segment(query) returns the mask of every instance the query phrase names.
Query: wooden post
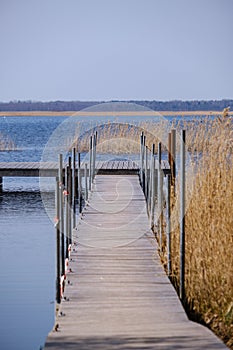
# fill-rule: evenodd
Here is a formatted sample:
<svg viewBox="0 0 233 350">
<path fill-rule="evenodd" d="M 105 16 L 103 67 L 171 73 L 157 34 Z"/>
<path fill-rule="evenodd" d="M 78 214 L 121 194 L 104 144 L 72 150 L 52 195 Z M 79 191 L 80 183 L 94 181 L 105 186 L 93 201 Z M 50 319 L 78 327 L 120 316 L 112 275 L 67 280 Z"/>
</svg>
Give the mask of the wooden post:
<svg viewBox="0 0 233 350">
<path fill-rule="evenodd" d="M 78 154 L 78 183 L 79 189 L 78 187 L 79 199 L 78 197 L 79 205 L 79 213 L 83 212 L 82 211 L 82 187 L 81 170 L 81 156 L 79 152 Z"/>
<path fill-rule="evenodd" d="M 157 223 L 158 227 L 158 231 L 160 247 L 160 251 L 162 251 L 162 233 L 163 207 L 163 175 L 161 167 L 161 153 L 162 155 L 161 148 L 161 142 L 159 142 L 158 145 L 158 169 L 157 171 L 158 175 L 158 179 L 157 183 L 158 187 L 157 192 L 157 199 L 158 221 Z"/>
<path fill-rule="evenodd" d="M 167 215 L 166 226 L 167 246 L 167 266 L 168 276 L 172 275 L 171 274 L 171 233 L 171 222 L 170 218 L 171 214 L 170 205 L 171 205 L 170 200 L 171 180 L 171 176 L 169 173 L 167 176 L 167 193 L 166 204 L 167 212 L 166 210 Z"/>
<path fill-rule="evenodd" d="M 177 130 L 173 129 L 171 131 L 171 169 L 172 179 L 172 183 L 174 187 L 174 195 L 175 193 L 175 187 L 176 169 L 176 131 Z"/>
<path fill-rule="evenodd" d="M 94 172 L 93 180 L 96 174 L 96 160 L 97 146 L 97 140 L 98 134 L 96 130 L 95 134 L 95 138 L 94 151 L 94 160 L 93 164 L 94 166 L 93 165 Z"/>
<path fill-rule="evenodd" d="M 96 140 L 96 136 L 94 133 L 93 138 L 92 153 L 92 183 L 93 183 L 95 175 L 95 156 Z"/>
<path fill-rule="evenodd" d="M 65 207 L 66 229 L 66 248 L 65 246 L 66 252 L 66 258 L 70 257 L 68 256 L 69 240 L 69 235 L 70 237 L 69 230 L 69 194 L 69 176 L 70 172 L 69 170 L 69 166 L 70 165 L 66 166 L 65 179 L 65 189 L 66 187 L 65 194 Z"/>
<path fill-rule="evenodd" d="M 57 269 L 56 274 L 56 300 L 59 305 L 61 301 L 60 286 L 60 228 L 59 230 L 60 222 L 60 211 L 59 204 L 60 206 L 59 191 L 59 181 L 57 177 L 56 182 L 56 224 L 55 222 L 56 228 L 56 271 Z"/>
<path fill-rule="evenodd" d="M 155 146 L 153 143 L 152 149 L 151 166 L 151 199 L 150 216 L 150 223 L 152 230 L 154 226 L 154 217 L 155 199 Z"/>
<path fill-rule="evenodd" d="M 143 175 L 143 144 L 144 134 L 142 131 L 140 138 L 140 181 L 142 187 Z"/>
<path fill-rule="evenodd" d="M 181 173 L 180 180 L 180 213 L 180 299 L 183 301 L 185 297 L 185 130 L 181 130 L 180 161 L 180 175 Z"/>
<path fill-rule="evenodd" d="M 72 160 L 70 156 L 68 159 L 69 168 L 68 185 L 68 204 L 69 202 L 68 209 L 68 214 L 69 230 L 68 228 L 69 236 L 69 244 L 72 244 L 72 214 L 71 216 L 72 210 Z"/>
<path fill-rule="evenodd" d="M 85 163 L 85 168 L 84 172 L 85 180 L 85 201 L 89 200 L 88 199 L 88 188 L 87 173 L 87 163 Z"/>
<path fill-rule="evenodd" d="M 171 170 L 171 132 L 169 132 L 168 135 L 168 160 L 170 167 Z"/>
<path fill-rule="evenodd" d="M 91 191 L 92 185 L 92 136 L 90 136 L 90 141 L 89 156 L 89 191 Z"/>
<path fill-rule="evenodd" d="M 63 179 L 63 157 L 61 153 L 59 156 L 59 176 L 60 196 L 60 225 L 61 245 L 61 274 L 64 275 L 65 273 L 65 243 L 64 224 L 64 214 L 63 199 L 64 197 L 63 192 L 64 188 Z"/>
<path fill-rule="evenodd" d="M 73 229 L 76 225 L 76 192 L 77 194 L 76 183 L 76 150 L 74 147 L 72 150 L 72 203 L 73 223 Z"/>
<path fill-rule="evenodd" d="M 148 148 L 146 145 L 145 152 L 145 192 L 144 190 L 146 201 L 148 200 Z"/>
<path fill-rule="evenodd" d="M 153 150 L 155 149 L 155 145 L 153 143 L 151 153 L 151 158 L 149 164 L 149 181 L 148 198 L 148 213 L 150 217 L 151 214 L 151 207 L 152 199 L 151 201 L 152 189 L 152 171 L 153 155 Z"/>
<path fill-rule="evenodd" d="M 145 179 L 146 173 L 145 175 L 146 170 L 145 163 L 145 151 L 146 145 L 145 147 L 146 141 L 146 137 L 145 134 L 143 138 L 142 153 L 142 162 L 143 166 L 142 173 L 143 178 L 142 181 L 142 186 L 144 194 L 145 194 Z"/>
</svg>

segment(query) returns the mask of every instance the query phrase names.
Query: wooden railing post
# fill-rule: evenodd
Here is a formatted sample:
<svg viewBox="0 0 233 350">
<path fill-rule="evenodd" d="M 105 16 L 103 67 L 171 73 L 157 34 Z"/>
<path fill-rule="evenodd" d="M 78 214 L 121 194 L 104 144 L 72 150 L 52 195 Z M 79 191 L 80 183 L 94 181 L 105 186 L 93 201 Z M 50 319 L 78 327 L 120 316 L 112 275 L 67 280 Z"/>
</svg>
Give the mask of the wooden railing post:
<svg viewBox="0 0 233 350">
<path fill-rule="evenodd" d="M 98 134 L 96 130 L 94 137 L 94 147 L 93 162 L 93 181 L 94 179 L 94 178 L 96 174 L 96 160 L 97 144 L 97 138 Z"/>
<path fill-rule="evenodd" d="M 180 299 L 183 301 L 185 297 L 185 130 L 181 130 L 180 152 L 180 294 Z"/>
<path fill-rule="evenodd" d="M 154 218 L 155 200 L 155 146 L 153 143 L 152 149 L 151 166 L 151 198 L 150 203 L 151 201 L 150 212 L 150 223 L 152 230 L 154 226 Z"/>
<path fill-rule="evenodd" d="M 142 187 L 143 177 L 143 144 L 144 134 L 142 131 L 140 138 L 140 181 Z"/>
<path fill-rule="evenodd" d="M 68 228 L 69 236 L 69 245 L 72 244 L 72 214 L 71 216 L 72 210 L 72 161 L 70 156 L 68 159 L 69 168 L 68 183 L 68 220 L 69 230 Z"/>
<path fill-rule="evenodd" d="M 145 190 L 144 190 L 146 201 L 148 200 L 148 148 L 146 145 L 145 150 Z"/>
<path fill-rule="evenodd" d="M 92 184 L 94 179 L 95 173 L 94 167 L 95 155 L 95 133 L 92 138 L 92 179 L 91 177 Z"/>
<path fill-rule="evenodd" d="M 76 186 L 77 183 L 76 178 L 76 150 L 77 149 L 73 148 L 72 153 L 72 203 L 73 225 L 72 224 L 73 228 L 76 226 L 76 195 L 77 191 Z"/>
<path fill-rule="evenodd" d="M 84 178 L 85 176 L 85 201 L 89 200 L 88 199 L 88 188 L 87 173 L 87 163 L 85 163 Z"/>
<path fill-rule="evenodd" d="M 169 173 L 167 176 L 167 187 L 166 206 L 167 219 L 166 222 L 166 231 L 167 249 L 167 271 L 169 277 L 171 274 L 171 218 L 170 220 L 171 213 L 170 200 L 171 182 L 171 176 Z"/>
<path fill-rule="evenodd" d="M 168 160 L 170 167 L 171 170 L 171 132 L 169 132 L 168 135 Z"/>
<path fill-rule="evenodd" d="M 158 168 L 157 172 L 158 176 L 157 186 L 158 184 L 157 193 L 157 207 L 158 213 L 157 212 L 158 223 L 157 221 L 159 239 L 160 247 L 160 251 L 162 251 L 162 233 L 163 211 L 163 174 L 161 164 L 161 154 L 162 156 L 161 147 L 161 142 L 159 142 L 158 145 Z"/>
<path fill-rule="evenodd" d="M 90 140 L 89 155 L 89 191 L 91 191 L 92 185 L 92 142 L 93 144 L 92 140 L 92 136 L 90 136 Z"/>
<path fill-rule="evenodd" d="M 56 182 L 56 217 L 55 221 L 56 229 L 56 276 L 56 300 L 59 305 L 61 301 L 60 286 L 60 277 L 61 273 L 60 268 L 60 207 L 59 188 L 59 180 L 57 177 Z"/>
<path fill-rule="evenodd" d="M 174 187 L 174 195 L 175 193 L 175 188 L 176 170 L 176 131 L 177 130 L 173 129 L 171 131 L 171 169 L 172 179 L 172 183 Z"/>
<path fill-rule="evenodd" d="M 60 200 L 60 225 L 61 245 L 61 274 L 64 275 L 65 273 L 65 243 L 64 224 L 64 214 L 63 199 L 64 197 L 63 192 L 64 188 L 63 177 L 63 157 L 61 153 L 59 156 L 59 180 Z"/>
<path fill-rule="evenodd" d="M 145 152 L 146 146 L 145 147 L 146 141 L 146 137 L 144 134 L 143 138 L 142 151 L 142 177 L 143 175 L 142 182 L 142 186 L 144 194 L 145 194 L 145 181 L 146 171 L 145 156 L 146 150 Z"/>
<path fill-rule="evenodd" d="M 81 156 L 79 152 L 78 154 L 78 187 L 79 199 L 78 197 L 79 205 L 79 213 L 83 212 L 82 211 L 82 186 L 81 169 Z"/>
</svg>

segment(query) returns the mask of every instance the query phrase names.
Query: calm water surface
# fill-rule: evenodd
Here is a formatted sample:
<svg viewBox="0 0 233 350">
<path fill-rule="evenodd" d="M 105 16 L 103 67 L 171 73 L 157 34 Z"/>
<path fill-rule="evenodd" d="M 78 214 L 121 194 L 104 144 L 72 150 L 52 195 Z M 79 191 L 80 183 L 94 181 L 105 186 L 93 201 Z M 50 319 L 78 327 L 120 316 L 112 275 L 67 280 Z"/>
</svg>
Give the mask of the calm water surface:
<svg viewBox="0 0 233 350">
<path fill-rule="evenodd" d="M 43 345 L 48 332 L 52 329 L 54 321 L 55 293 L 55 231 L 52 223 L 45 212 L 39 189 L 39 180 L 35 178 L 5 178 L 4 183 L 4 192 L 0 198 L 0 309 L 0 349 L 5 350 L 39 350 Z M 65 118 L 61 117 L 0 117 L 0 132 L 11 137 L 17 146 L 18 150 L 13 152 L 0 152 L 0 161 L 40 161 L 45 144 L 53 131 Z M 54 201 L 54 193 L 48 191 L 47 195 L 52 208 Z"/>
</svg>

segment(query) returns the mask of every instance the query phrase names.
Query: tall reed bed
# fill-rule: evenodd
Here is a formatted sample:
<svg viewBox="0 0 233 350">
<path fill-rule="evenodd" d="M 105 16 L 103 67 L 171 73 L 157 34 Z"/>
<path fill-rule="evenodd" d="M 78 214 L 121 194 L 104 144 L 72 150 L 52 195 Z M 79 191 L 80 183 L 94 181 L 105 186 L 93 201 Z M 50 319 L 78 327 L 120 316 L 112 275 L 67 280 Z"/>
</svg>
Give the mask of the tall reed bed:
<svg viewBox="0 0 233 350">
<path fill-rule="evenodd" d="M 98 153 L 125 154 L 135 154 L 139 153 L 139 141 L 142 130 L 146 136 L 147 141 L 147 145 L 151 148 L 153 143 L 157 143 L 163 139 L 164 135 L 167 135 L 168 129 L 168 123 L 164 121 L 155 121 L 156 122 L 151 122 L 143 121 L 137 124 L 131 123 L 109 122 L 103 124 L 97 125 L 93 125 L 90 129 L 83 134 L 79 125 L 76 126 L 75 141 L 72 146 L 73 147 L 75 146 L 78 152 L 89 152 L 89 147 L 90 137 L 96 130 L 98 133 Z"/>
<path fill-rule="evenodd" d="M 199 150 L 199 159 L 196 167 L 194 180 L 191 187 L 188 184 L 186 190 L 189 198 L 185 221 L 186 233 L 185 280 L 186 302 L 190 315 L 209 326 L 216 334 L 222 338 L 229 347 L 233 350 L 233 245 L 233 157 L 233 138 L 232 121 L 226 117 L 210 121 L 202 121 L 202 126 L 196 128 L 194 124 L 190 124 L 187 133 L 188 140 L 192 140 L 192 143 L 188 144 L 189 150 L 192 154 Z M 172 277 L 175 287 L 179 288 L 179 226 L 173 230 L 171 239 L 172 245 Z M 177 196 L 173 200 L 173 204 L 179 200 L 179 176 L 177 182 Z M 166 261 L 165 255 L 161 258 Z"/>
</svg>

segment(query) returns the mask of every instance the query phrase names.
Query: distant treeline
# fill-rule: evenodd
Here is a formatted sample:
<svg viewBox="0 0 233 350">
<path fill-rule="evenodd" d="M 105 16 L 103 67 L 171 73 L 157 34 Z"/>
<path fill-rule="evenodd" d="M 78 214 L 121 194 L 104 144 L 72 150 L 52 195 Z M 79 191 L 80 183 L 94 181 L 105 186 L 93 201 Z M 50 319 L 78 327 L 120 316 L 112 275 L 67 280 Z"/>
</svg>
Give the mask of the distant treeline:
<svg viewBox="0 0 233 350">
<path fill-rule="evenodd" d="M 226 99 L 224 100 L 201 100 L 183 101 L 179 100 L 165 101 L 158 101 L 154 100 L 150 101 L 146 100 L 116 101 L 109 101 L 112 102 L 129 102 L 138 104 L 156 111 L 205 111 L 209 110 L 220 111 L 227 107 L 230 107 L 230 110 L 233 110 L 233 100 Z M 65 111 L 79 111 L 97 104 L 104 103 L 104 101 L 52 101 L 48 102 L 28 101 L 12 101 L 8 102 L 0 102 L 0 112 L 9 111 L 56 111 L 60 112 Z"/>
</svg>

